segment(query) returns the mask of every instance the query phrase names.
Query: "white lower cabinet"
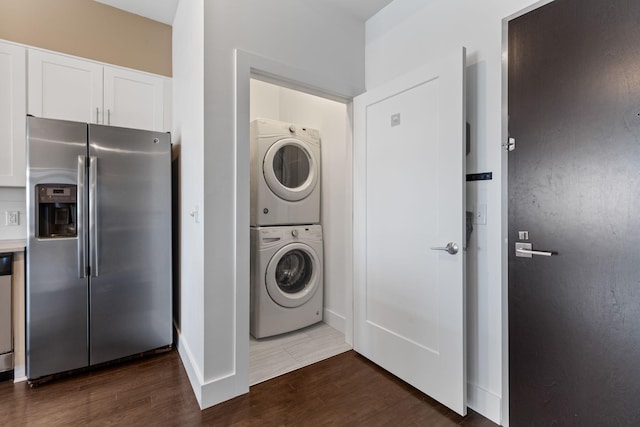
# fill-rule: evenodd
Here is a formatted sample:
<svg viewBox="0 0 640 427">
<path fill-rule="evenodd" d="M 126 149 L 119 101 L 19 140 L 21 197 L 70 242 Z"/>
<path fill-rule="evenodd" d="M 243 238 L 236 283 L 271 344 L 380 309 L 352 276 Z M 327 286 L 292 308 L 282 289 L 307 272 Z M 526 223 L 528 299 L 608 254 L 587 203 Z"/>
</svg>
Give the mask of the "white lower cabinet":
<svg viewBox="0 0 640 427">
<path fill-rule="evenodd" d="M 22 46 L 0 41 L 0 186 L 13 187 L 20 187 L 25 185 L 25 123 L 26 108 L 25 57 L 26 49 Z"/>
</svg>

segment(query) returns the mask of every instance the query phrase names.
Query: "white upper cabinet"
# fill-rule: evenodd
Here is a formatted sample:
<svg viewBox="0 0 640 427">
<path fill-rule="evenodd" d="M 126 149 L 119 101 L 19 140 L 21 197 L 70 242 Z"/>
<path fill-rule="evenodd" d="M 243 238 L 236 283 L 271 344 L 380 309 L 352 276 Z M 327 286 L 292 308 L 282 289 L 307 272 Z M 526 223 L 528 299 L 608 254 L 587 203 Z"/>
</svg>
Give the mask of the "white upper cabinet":
<svg viewBox="0 0 640 427">
<path fill-rule="evenodd" d="M 104 108 L 107 115 L 105 123 L 109 125 L 162 131 L 164 115 L 163 91 L 163 78 L 124 69 L 104 66 Z"/>
<path fill-rule="evenodd" d="M 91 61 L 34 49 L 30 49 L 28 65 L 28 112 L 35 116 L 159 131 L 163 131 L 170 126 L 164 123 L 164 86 L 166 78 L 132 70 L 109 66 Z"/>
<path fill-rule="evenodd" d="M 24 47 L 0 41 L 0 186 L 16 187 L 25 186 L 25 139 L 26 93 L 25 70 L 26 63 L 25 56 L 27 51 Z"/>
<path fill-rule="evenodd" d="M 42 51 L 30 49 L 28 64 L 28 113 L 37 117 L 96 123 L 101 123 L 101 115 L 103 108 L 103 66 L 95 63 Z"/>
</svg>

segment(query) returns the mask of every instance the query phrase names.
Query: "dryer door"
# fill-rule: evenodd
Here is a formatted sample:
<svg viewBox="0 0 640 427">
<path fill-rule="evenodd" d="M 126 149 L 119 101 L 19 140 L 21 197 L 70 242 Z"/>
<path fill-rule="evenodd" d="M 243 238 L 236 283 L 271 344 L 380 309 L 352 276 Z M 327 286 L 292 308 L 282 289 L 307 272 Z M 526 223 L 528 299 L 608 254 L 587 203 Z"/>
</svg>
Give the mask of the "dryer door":
<svg viewBox="0 0 640 427">
<path fill-rule="evenodd" d="M 317 253 L 310 247 L 302 243 L 291 243 L 278 250 L 271 259 L 267 267 L 265 280 L 267 290 L 273 301 L 282 306 L 291 308 L 300 306 L 310 300 L 321 285 L 321 265 Z"/>
<path fill-rule="evenodd" d="M 319 166 L 315 156 L 302 141 L 294 138 L 285 138 L 275 142 L 267 151 L 263 163 L 263 172 L 265 180 L 272 192 L 282 199 L 294 202 L 304 199 L 313 191 L 317 184 L 319 173 Z"/>
</svg>

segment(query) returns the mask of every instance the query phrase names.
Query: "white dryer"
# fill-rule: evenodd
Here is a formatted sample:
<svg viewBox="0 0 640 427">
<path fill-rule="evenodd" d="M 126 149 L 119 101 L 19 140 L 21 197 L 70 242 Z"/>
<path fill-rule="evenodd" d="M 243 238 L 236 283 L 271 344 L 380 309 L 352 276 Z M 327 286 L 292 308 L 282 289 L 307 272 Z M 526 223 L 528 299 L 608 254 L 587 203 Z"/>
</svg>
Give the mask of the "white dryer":
<svg viewBox="0 0 640 427">
<path fill-rule="evenodd" d="M 320 187 L 321 153 L 319 131 L 302 126 L 265 119 L 257 119 L 251 123 L 250 132 L 251 175 L 250 226 L 288 225 L 295 224 L 318 224 L 320 220 Z"/>
<path fill-rule="evenodd" d="M 250 301 L 250 333 L 256 338 L 263 338 L 296 330 L 321 321 L 323 312 L 323 250 L 322 229 L 320 225 L 302 225 L 278 227 L 259 227 L 251 228 L 251 278 Z"/>
</svg>

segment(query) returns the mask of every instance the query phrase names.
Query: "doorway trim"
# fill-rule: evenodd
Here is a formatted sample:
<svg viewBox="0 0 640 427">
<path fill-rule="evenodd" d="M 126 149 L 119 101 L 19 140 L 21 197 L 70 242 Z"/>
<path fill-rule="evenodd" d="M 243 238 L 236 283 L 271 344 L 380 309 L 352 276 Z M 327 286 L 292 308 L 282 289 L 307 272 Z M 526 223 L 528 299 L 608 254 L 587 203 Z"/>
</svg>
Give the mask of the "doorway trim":
<svg viewBox="0 0 640 427">
<path fill-rule="evenodd" d="M 235 371 L 246 385 L 249 390 L 249 341 L 250 237 L 249 233 L 250 189 L 250 150 L 249 146 L 250 136 L 250 78 L 256 78 L 266 82 L 346 104 L 349 115 L 348 119 L 352 124 L 351 105 L 354 97 L 364 92 L 363 88 L 304 69 L 297 68 L 262 56 L 239 49 L 235 49 L 235 76 L 234 117 L 235 133 L 234 137 L 235 153 L 235 266 L 236 283 L 235 314 Z M 353 262 L 349 262 L 351 268 L 347 275 L 345 294 L 347 300 L 345 304 L 345 341 L 353 345 Z M 353 257 L 352 251 L 347 255 Z"/>
<path fill-rule="evenodd" d="M 501 426 L 509 427 L 509 374 L 508 307 L 508 193 L 508 151 L 503 149 L 501 159 L 502 178 L 501 183 L 501 197 L 502 201 L 501 214 L 503 219 L 501 227 L 502 250 L 501 255 L 502 269 L 501 274 L 502 308 L 502 395 Z M 554 1 L 555 0 L 540 0 L 502 19 L 502 54 L 501 77 L 502 94 L 501 137 L 502 144 L 506 143 L 509 136 L 508 131 L 508 50 L 509 46 L 508 35 L 508 22 L 517 18 Z"/>
</svg>

